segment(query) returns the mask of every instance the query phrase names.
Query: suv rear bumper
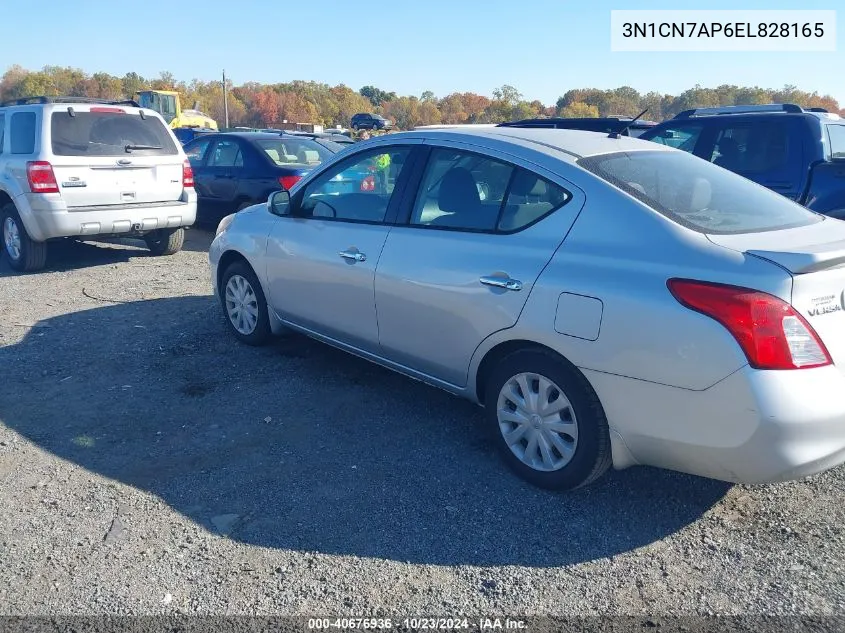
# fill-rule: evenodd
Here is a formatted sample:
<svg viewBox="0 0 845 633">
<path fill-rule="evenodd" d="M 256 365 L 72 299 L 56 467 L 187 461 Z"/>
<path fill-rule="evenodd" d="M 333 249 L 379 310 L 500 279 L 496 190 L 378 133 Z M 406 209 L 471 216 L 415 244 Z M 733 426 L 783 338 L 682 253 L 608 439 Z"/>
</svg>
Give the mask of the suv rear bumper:
<svg viewBox="0 0 845 633">
<path fill-rule="evenodd" d="M 30 237 L 36 241 L 45 241 L 52 238 L 106 235 L 135 234 L 166 228 L 176 228 L 189 226 L 195 223 L 197 205 L 195 192 L 184 193 L 182 200 L 164 203 L 134 204 L 68 208 L 59 196 L 25 193 L 14 199 L 15 206 Z"/>
</svg>

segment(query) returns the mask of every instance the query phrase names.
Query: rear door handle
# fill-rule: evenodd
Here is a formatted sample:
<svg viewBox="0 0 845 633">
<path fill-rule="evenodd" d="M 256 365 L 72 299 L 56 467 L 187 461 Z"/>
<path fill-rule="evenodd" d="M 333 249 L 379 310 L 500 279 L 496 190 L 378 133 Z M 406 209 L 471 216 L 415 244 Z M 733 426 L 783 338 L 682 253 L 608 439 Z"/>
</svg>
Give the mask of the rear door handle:
<svg viewBox="0 0 845 633">
<path fill-rule="evenodd" d="M 512 291 L 520 291 L 523 286 L 522 282 L 508 277 L 502 277 L 484 276 L 479 279 L 480 283 L 486 285 L 501 288 Z"/>
<path fill-rule="evenodd" d="M 347 250 L 345 251 L 340 251 L 339 254 L 342 258 L 353 261 L 360 262 L 366 261 L 366 254 L 356 251 Z"/>
</svg>

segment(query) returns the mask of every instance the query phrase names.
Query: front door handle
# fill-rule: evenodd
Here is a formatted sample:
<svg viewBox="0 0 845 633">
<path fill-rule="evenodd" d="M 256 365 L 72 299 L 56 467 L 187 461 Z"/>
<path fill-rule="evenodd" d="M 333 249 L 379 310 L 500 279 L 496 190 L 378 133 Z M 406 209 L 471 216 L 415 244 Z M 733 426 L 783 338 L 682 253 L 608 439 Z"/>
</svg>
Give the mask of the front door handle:
<svg viewBox="0 0 845 633">
<path fill-rule="evenodd" d="M 520 291 L 523 286 L 522 282 L 508 277 L 500 277 L 486 276 L 479 279 L 480 283 L 490 286 L 502 288 L 512 291 Z"/>
<path fill-rule="evenodd" d="M 366 261 L 366 254 L 356 251 L 347 250 L 345 251 L 340 251 L 339 254 L 342 258 L 353 261 L 360 262 Z"/>
</svg>

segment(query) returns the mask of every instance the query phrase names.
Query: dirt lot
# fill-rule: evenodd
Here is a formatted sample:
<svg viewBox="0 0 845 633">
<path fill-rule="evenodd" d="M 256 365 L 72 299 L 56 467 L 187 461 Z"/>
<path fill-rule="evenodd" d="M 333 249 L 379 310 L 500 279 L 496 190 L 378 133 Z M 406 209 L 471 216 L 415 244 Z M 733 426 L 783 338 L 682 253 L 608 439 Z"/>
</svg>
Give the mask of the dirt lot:
<svg viewBox="0 0 845 633">
<path fill-rule="evenodd" d="M 240 346 L 227 333 L 210 290 L 205 252 L 211 235 L 194 229 L 185 251 L 171 258 L 153 258 L 130 246 L 68 243 L 52 251 L 47 272 L 19 277 L 0 262 L 0 612 L 8 614 L 90 613 L 327 614 L 540 614 L 845 613 L 845 468 L 802 482 L 766 487 L 741 487 L 645 468 L 612 473 L 597 484 L 573 494 L 552 494 L 523 485 L 500 465 L 472 405 L 298 336 L 259 350 Z"/>
</svg>

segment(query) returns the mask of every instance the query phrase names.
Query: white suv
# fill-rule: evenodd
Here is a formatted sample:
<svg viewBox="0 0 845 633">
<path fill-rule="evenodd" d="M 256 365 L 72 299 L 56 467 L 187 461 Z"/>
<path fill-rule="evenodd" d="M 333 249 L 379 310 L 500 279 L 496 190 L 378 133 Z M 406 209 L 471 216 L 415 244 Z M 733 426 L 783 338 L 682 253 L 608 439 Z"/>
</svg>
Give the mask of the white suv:
<svg viewBox="0 0 845 633">
<path fill-rule="evenodd" d="M 132 101 L 117 102 L 69 97 L 34 97 L 0 104 L 0 217 L 3 247 L 13 268 L 20 271 L 38 270 L 45 265 L 47 241 L 54 238 L 119 236 L 143 238 L 152 253 L 159 255 L 173 254 L 181 249 L 184 239 L 184 228 L 193 224 L 196 217 L 196 198 L 192 170 L 180 144 L 159 114 Z"/>
</svg>

